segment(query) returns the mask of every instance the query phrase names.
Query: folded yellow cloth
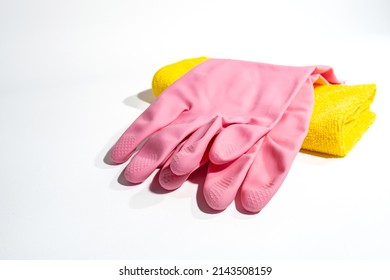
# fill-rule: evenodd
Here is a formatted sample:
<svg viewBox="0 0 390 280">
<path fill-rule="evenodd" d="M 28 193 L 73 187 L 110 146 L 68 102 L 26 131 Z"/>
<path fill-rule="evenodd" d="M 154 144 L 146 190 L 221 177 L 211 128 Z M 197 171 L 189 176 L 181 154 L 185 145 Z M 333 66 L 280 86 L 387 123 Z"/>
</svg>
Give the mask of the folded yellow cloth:
<svg viewBox="0 0 390 280">
<path fill-rule="evenodd" d="M 375 113 L 369 110 L 375 96 L 376 90 L 375 84 L 366 84 L 364 85 L 320 85 L 315 87 L 314 92 L 314 108 L 308 132 L 301 149 L 334 156 L 338 156 L 342 157 L 348 154 L 375 120 Z M 206 60 L 208 57 L 200 57 L 183 60 L 166 66 L 157 71 L 153 78 L 152 85 L 153 93 L 157 96 L 173 83 L 194 67 Z"/>
<path fill-rule="evenodd" d="M 315 87 L 314 93 L 314 106 L 308 133 L 303 143 L 302 148 L 308 150 L 338 156 L 346 156 L 375 120 L 376 115 L 370 110 L 370 106 L 374 98 L 376 92 L 376 88 L 375 84 L 368 84 L 366 85 L 324 85 Z"/>
<path fill-rule="evenodd" d="M 192 58 L 183 60 L 163 67 L 156 72 L 153 78 L 152 83 L 152 88 L 153 94 L 157 96 L 161 94 L 164 90 L 194 67 L 208 59 L 207 57 L 200 57 L 198 58 Z"/>
</svg>

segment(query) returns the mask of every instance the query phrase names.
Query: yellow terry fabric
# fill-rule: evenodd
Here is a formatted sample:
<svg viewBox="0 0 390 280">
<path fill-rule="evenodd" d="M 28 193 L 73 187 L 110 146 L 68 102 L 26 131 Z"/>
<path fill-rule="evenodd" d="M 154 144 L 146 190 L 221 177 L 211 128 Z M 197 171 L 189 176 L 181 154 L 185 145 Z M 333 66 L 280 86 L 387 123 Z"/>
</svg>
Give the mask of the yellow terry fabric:
<svg viewBox="0 0 390 280">
<path fill-rule="evenodd" d="M 370 105 L 374 98 L 376 92 L 376 88 L 375 84 L 368 84 L 366 85 L 324 85 L 315 87 L 314 93 L 314 105 L 313 112 L 308 133 L 303 143 L 302 148 L 308 150 L 338 156 L 346 156 L 375 120 L 375 114 L 370 109 Z"/>
<path fill-rule="evenodd" d="M 365 85 L 320 85 L 315 87 L 314 92 L 314 108 L 308 132 L 301 149 L 341 157 L 346 156 L 375 120 L 375 114 L 370 110 L 370 106 L 374 98 L 376 91 L 375 83 Z M 157 71 L 153 78 L 152 85 L 153 93 L 157 96 L 161 94 L 165 89 L 193 68 L 207 59 L 207 57 L 200 57 L 198 58 L 186 59 L 166 66 Z"/>
</svg>

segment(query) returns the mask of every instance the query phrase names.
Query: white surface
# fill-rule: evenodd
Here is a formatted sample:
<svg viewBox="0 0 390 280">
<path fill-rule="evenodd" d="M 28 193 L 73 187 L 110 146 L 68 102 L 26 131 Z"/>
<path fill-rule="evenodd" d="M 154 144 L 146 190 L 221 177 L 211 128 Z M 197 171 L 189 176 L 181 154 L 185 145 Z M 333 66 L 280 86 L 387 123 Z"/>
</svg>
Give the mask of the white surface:
<svg viewBox="0 0 390 280">
<path fill-rule="evenodd" d="M 78 258 L 85 259 L 261 259 L 390 259 L 390 186 L 388 162 L 390 87 L 388 81 L 388 66 L 390 62 L 390 10 L 388 1 L 144 1 L 0 1 L 0 251 L 0 259 Z M 347 158 L 329 159 L 299 154 L 284 185 L 266 208 L 258 215 L 242 215 L 233 205 L 220 214 L 204 213 L 197 197 L 197 183 L 187 183 L 177 191 L 161 195 L 149 187 L 152 178 L 143 184 L 132 187 L 124 186 L 118 178 L 125 165 L 113 166 L 104 163 L 106 153 L 120 135 L 146 107 L 152 75 L 160 66 L 185 58 L 201 55 L 297 65 L 322 63 L 332 65 L 339 76 L 351 83 L 376 83 L 378 91 L 373 108 L 378 116 L 376 122 Z"/>
</svg>

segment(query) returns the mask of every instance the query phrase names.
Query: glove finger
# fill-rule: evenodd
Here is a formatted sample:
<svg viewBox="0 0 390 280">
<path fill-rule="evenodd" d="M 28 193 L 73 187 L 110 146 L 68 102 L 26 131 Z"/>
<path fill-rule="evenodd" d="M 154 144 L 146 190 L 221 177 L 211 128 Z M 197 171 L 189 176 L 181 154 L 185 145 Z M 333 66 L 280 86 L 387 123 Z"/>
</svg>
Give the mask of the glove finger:
<svg viewBox="0 0 390 280">
<path fill-rule="evenodd" d="M 184 176 L 179 176 L 173 173 L 170 168 L 170 163 L 171 165 L 173 155 L 179 151 L 183 146 L 185 142 L 185 141 L 181 143 L 180 143 L 175 150 L 168 158 L 161 169 L 159 175 L 159 183 L 161 187 L 167 190 L 173 190 L 178 188 L 186 181 L 189 176 L 183 175 Z"/>
<path fill-rule="evenodd" d="M 128 160 L 133 152 L 141 142 L 155 132 L 171 123 L 179 117 L 182 112 L 188 109 L 188 105 L 176 95 L 169 92 L 161 96 L 144 111 L 122 135 L 113 147 L 110 154 L 113 162 L 118 163 L 122 163 Z"/>
<path fill-rule="evenodd" d="M 209 164 L 208 172 L 206 178 L 203 191 L 204 196 L 207 203 L 213 210 L 223 210 L 231 204 L 235 197 L 261 145 L 263 140 L 261 138 L 249 151 L 234 161 L 223 165 L 216 165 L 211 162 Z"/>
<path fill-rule="evenodd" d="M 262 149 L 256 157 L 256 159 L 250 169 L 242 185 L 241 194 L 241 202 L 244 209 L 250 212 L 258 212 L 265 207 L 265 206 L 271 199 L 280 187 L 286 176 L 289 168 L 294 158 L 294 153 L 293 153 L 286 157 L 286 150 L 271 138 L 266 136 L 264 142 Z"/>
<path fill-rule="evenodd" d="M 208 161 L 208 146 L 213 137 L 218 133 L 222 125 L 220 118 L 217 117 L 199 128 L 186 140 L 177 147 L 175 151 L 167 160 L 161 170 L 159 176 L 159 182 L 162 187 L 167 190 L 173 190 L 179 188 L 188 178 L 192 172 Z"/>
<path fill-rule="evenodd" d="M 264 137 L 264 141 L 242 185 L 241 192 L 241 201 L 243 208 L 250 212 L 259 212 L 268 203 L 278 190 L 286 177 L 307 133 L 313 106 L 313 96 L 312 85 L 306 82 L 301 91 L 292 102 L 281 119 L 271 131 Z"/>
<path fill-rule="evenodd" d="M 163 167 L 160 172 L 159 178 L 159 182 L 162 187 L 167 190 L 173 190 L 178 188 L 183 185 L 186 180 L 190 177 L 193 171 L 194 171 L 208 162 L 209 162 L 207 154 L 207 150 L 203 156 L 203 157 L 194 170 L 188 173 L 181 175 L 177 175 L 173 173 L 171 169 L 168 160 L 167 163 Z"/>
<path fill-rule="evenodd" d="M 337 84 L 339 84 L 343 82 L 337 78 L 334 72 L 333 68 L 323 65 L 318 65 L 314 71 L 313 70 L 312 76 L 321 75 L 323 79 L 324 78 L 326 83 Z"/>
<path fill-rule="evenodd" d="M 236 159 L 245 153 L 262 137 L 269 131 L 269 128 L 259 126 L 255 125 L 241 124 L 234 124 L 227 127 L 220 132 L 214 141 L 211 147 L 209 156 L 211 162 L 217 165 L 225 164 L 232 161 Z"/>
<path fill-rule="evenodd" d="M 170 170 L 175 174 L 180 176 L 181 175 L 189 174 L 200 166 L 200 163 L 212 139 L 221 129 L 222 125 L 221 118 L 217 117 L 210 122 L 201 127 L 190 136 L 183 146 L 178 152 L 174 154 L 172 160 L 170 164 Z"/>
<path fill-rule="evenodd" d="M 168 166 L 164 166 L 161 170 L 159 176 L 159 182 L 161 186 L 162 187 L 167 190 L 174 190 L 178 188 L 183 185 L 186 180 L 188 179 L 191 174 L 190 173 L 182 175 L 177 175 L 171 171 L 170 167 Z"/>
<path fill-rule="evenodd" d="M 143 181 L 159 166 L 163 163 L 182 140 L 210 119 L 197 119 L 196 121 L 184 122 L 171 124 L 152 135 L 136 155 L 131 160 L 124 172 L 124 177 L 130 182 L 135 184 Z"/>
</svg>

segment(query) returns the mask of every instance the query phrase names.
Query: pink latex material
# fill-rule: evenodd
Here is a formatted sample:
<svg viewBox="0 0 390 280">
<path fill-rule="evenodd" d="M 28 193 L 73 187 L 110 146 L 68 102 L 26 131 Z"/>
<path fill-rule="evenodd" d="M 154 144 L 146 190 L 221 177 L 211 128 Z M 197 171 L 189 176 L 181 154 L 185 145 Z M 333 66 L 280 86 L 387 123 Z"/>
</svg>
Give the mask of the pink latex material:
<svg viewBox="0 0 390 280">
<path fill-rule="evenodd" d="M 240 189 L 241 206 L 246 210 L 250 212 L 259 212 L 272 198 L 283 182 L 298 152 L 307 133 L 313 106 L 313 94 L 311 81 L 308 80 L 303 86 L 298 94 L 293 100 L 278 123 L 247 152 L 238 159 L 224 166 L 216 165 L 212 163 L 209 166 L 208 172 L 204 186 L 204 195 L 207 202 L 213 209 L 221 210 L 226 208 L 234 199 Z"/>
<path fill-rule="evenodd" d="M 245 153 L 236 160 L 219 166 L 210 161 L 204 188 L 204 196 L 209 206 L 216 210 L 223 210 L 233 201 L 240 190 L 241 206 L 249 212 L 259 212 L 270 200 L 281 186 L 298 152 L 307 133 L 313 106 L 313 83 L 328 83 L 322 76 L 313 74 L 305 83 L 290 104 L 279 121 L 265 136 L 261 138 Z M 168 160 L 162 169 L 162 174 L 167 175 L 160 183 L 165 189 L 171 190 L 181 186 L 190 174 L 183 174 L 179 176 L 172 172 L 172 163 Z M 212 145 L 215 146 L 222 142 L 220 133 Z M 332 83 L 337 83 L 337 79 L 328 77 Z M 199 166 L 206 162 L 204 157 Z M 174 158 L 179 149 L 171 155 Z M 235 127 L 234 123 L 229 128 Z"/>
<path fill-rule="evenodd" d="M 165 163 L 160 173 L 160 184 L 167 189 L 174 189 L 180 186 L 197 167 L 210 160 L 209 170 L 204 187 L 205 198 L 210 207 L 219 210 L 226 208 L 233 200 L 238 190 L 242 185 L 242 202 L 245 209 L 252 212 L 258 211 L 265 205 L 280 186 L 295 156 L 306 133 L 312 107 L 313 90 L 312 81 L 321 78 L 332 83 L 338 83 L 331 68 L 324 66 L 291 67 L 235 60 L 209 59 L 196 67 L 168 88 L 123 134 L 111 151 L 111 159 L 118 164 L 127 161 L 141 142 L 149 137 L 142 148 L 131 160 L 124 172 L 125 178 L 132 183 L 143 182 L 156 168 Z"/>
</svg>

